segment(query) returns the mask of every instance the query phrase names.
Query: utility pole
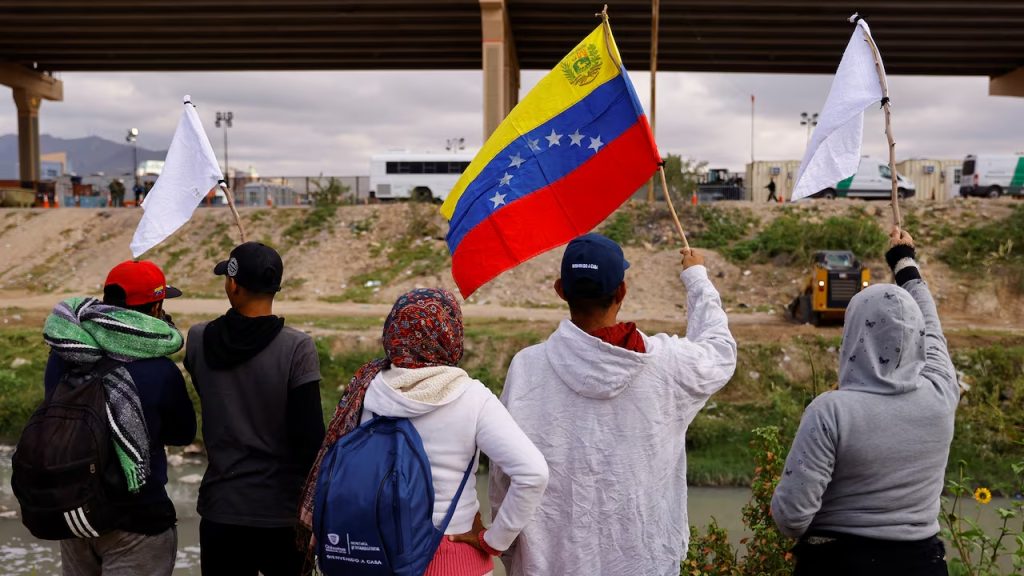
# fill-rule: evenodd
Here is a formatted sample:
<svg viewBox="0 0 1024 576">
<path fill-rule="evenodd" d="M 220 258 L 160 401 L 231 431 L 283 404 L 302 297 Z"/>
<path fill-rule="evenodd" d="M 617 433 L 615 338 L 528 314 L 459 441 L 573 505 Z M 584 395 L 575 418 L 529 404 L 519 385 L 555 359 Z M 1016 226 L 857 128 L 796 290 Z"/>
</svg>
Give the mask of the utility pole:
<svg viewBox="0 0 1024 576">
<path fill-rule="evenodd" d="M 751 126 L 750 145 L 751 165 L 753 166 L 755 159 L 755 123 L 754 125 L 755 117 L 755 95 L 751 94 L 750 98 L 751 104 Z"/>
<path fill-rule="evenodd" d="M 139 186 L 138 173 L 137 138 L 139 134 L 139 130 L 136 128 L 130 128 L 125 140 L 133 146 L 133 167 L 131 173 L 133 177 L 134 186 Z"/>
<path fill-rule="evenodd" d="M 231 111 L 223 112 L 218 111 L 216 114 L 215 127 L 221 127 L 223 123 L 224 133 L 224 155 L 225 159 L 224 168 L 224 177 L 228 184 L 228 188 L 231 188 L 229 172 L 228 153 L 228 128 L 232 126 L 233 114 Z"/>
</svg>

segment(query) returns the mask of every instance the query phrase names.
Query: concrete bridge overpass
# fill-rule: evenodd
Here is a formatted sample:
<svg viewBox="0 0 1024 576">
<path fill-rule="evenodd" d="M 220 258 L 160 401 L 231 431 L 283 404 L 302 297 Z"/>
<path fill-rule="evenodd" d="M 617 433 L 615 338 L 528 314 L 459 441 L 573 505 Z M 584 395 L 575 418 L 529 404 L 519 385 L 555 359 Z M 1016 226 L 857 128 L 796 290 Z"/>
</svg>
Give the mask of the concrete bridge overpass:
<svg viewBox="0 0 1024 576">
<path fill-rule="evenodd" d="M 598 22 L 593 16 L 603 2 L 587 0 L 102 0 L 0 0 L 0 83 L 12 87 L 18 115 L 21 180 L 29 183 L 38 179 L 38 114 L 42 100 L 61 101 L 64 90 L 56 72 L 149 71 L 333 70 L 483 70 L 484 89 L 484 130 L 488 135 L 517 101 L 520 69 L 549 69 Z M 1006 0 L 613 0 L 608 7 L 616 39 L 628 68 L 645 71 L 651 66 L 653 15 L 658 13 L 657 69 L 663 71 L 786 73 L 833 73 L 852 29 L 844 19 L 855 11 L 868 18 L 890 74 L 988 76 L 991 95 L 1024 96 L 1024 1 Z"/>
</svg>

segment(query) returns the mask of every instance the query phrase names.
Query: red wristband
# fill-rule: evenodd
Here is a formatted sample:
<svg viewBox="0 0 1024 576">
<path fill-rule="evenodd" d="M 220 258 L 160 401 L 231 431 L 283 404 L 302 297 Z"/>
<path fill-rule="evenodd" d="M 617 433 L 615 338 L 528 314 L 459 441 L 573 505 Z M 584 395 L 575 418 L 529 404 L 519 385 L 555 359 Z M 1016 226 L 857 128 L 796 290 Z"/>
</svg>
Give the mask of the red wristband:
<svg viewBox="0 0 1024 576">
<path fill-rule="evenodd" d="M 484 538 L 485 530 L 481 530 L 477 536 L 478 542 L 483 550 L 492 556 L 496 557 L 501 556 L 502 552 L 497 550 L 493 548 L 488 544 Z"/>
</svg>

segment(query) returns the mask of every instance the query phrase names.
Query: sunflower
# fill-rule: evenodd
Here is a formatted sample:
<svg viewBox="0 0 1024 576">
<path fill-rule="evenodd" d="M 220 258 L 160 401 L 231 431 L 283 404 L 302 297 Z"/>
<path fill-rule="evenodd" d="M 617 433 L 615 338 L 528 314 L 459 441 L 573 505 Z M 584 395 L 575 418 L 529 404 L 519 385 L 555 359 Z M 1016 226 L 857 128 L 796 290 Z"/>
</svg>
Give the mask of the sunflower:
<svg viewBox="0 0 1024 576">
<path fill-rule="evenodd" d="M 984 487 L 980 487 L 975 490 L 973 497 L 976 501 L 981 504 L 987 504 L 991 501 L 992 497 L 990 490 Z"/>
</svg>

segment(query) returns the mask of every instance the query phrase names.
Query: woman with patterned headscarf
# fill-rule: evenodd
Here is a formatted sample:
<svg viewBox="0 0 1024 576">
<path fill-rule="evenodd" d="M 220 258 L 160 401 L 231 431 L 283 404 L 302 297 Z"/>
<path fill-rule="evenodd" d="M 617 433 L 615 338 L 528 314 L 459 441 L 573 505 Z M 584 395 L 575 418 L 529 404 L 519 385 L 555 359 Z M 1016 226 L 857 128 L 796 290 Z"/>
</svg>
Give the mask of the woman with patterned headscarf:
<svg viewBox="0 0 1024 576">
<path fill-rule="evenodd" d="M 510 475 L 510 488 L 491 525 L 486 531 L 480 521 L 475 481 L 466 484 L 436 555 L 426 571 L 425 576 L 481 576 L 492 573 L 492 558 L 508 548 L 532 517 L 547 484 L 548 468 L 541 454 L 514 421 L 498 399 L 484 385 L 457 366 L 463 355 L 463 329 L 461 309 L 452 293 L 442 289 L 416 289 L 400 296 L 385 322 L 382 341 L 386 356 L 363 365 L 356 373 L 338 405 L 317 460 L 307 482 L 300 519 L 307 527 L 311 525 L 315 482 L 324 453 L 341 437 L 375 415 L 408 418 L 419 434 L 430 463 L 435 497 L 433 515 L 436 526 L 449 508 L 471 458 L 478 458 L 478 448 Z"/>
</svg>

